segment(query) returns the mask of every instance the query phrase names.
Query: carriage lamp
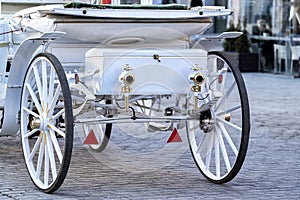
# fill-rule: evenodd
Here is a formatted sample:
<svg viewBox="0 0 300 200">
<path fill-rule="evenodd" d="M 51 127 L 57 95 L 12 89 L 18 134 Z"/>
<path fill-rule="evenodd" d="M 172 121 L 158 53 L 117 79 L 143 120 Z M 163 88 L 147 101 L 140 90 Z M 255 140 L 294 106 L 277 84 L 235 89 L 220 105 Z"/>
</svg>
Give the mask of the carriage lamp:
<svg viewBox="0 0 300 200">
<path fill-rule="evenodd" d="M 129 94 L 131 91 L 131 86 L 134 82 L 135 81 L 135 77 L 133 73 L 132 72 L 133 68 L 129 65 L 125 64 L 122 69 L 123 71 L 119 77 L 119 82 L 120 82 L 122 87 L 121 90 L 125 97 L 125 107 L 126 113 L 129 109 Z"/>
<path fill-rule="evenodd" d="M 201 85 L 204 81 L 205 79 L 204 75 L 201 72 L 197 71 L 201 69 L 202 68 L 198 69 L 200 68 L 194 68 L 192 69 L 196 71 L 196 72 L 193 73 L 189 75 L 189 79 L 192 84 L 193 84 L 191 89 L 194 94 L 194 110 L 195 112 L 198 108 L 198 96 L 201 91 Z"/>
</svg>

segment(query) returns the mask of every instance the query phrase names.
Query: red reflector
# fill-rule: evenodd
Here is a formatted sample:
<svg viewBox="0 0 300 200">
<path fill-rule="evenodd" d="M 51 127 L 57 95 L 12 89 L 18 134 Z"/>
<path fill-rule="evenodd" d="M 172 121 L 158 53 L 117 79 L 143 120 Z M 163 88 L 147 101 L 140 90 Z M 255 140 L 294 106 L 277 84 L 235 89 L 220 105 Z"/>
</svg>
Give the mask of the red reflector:
<svg viewBox="0 0 300 200">
<path fill-rule="evenodd" d="M 219 83 L 222 83 L 223 81 L 223 75 L 219 75 L 218 80 Z"/>
<path fill-rule="evenodd" d="M 83 143 L 85 145 L 92 145 L 99 144 L 99 143 L 95 135 L 93 130 L 91 130 L 87 136 Z"/>
<path fill-rule="evenodd" d="M 173 130 L 171 135 L 168 140 L 167 143 L 176 142 L 182 142 L 182 140 L 176 128 L 173 129 L 175 130 Z"/>
<path fill-rule="evenodd" d="M 75 84 L 78 84 L 79 82 L 79 75 L 77 74 L 75 74 Z"/>
</svg>

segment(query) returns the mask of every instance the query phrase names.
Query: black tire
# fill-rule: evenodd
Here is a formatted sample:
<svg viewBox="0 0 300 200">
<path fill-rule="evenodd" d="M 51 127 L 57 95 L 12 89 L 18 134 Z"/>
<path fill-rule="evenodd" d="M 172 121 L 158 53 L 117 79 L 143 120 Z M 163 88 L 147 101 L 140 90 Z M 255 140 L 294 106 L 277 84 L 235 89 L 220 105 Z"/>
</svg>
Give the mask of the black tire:
<svg viewBox="0 0 300 200">
<path fill-rule="evenodd" d="M 238 66 L 234 65 L 230 57 L 229 57 L 223 52 L 209 52 L 209 58 L 213 61 L 214 58 L 216 62 L 210 62 L 208 64 L 208 69 L 214 66 L 209 66 L 212 63 L 216 64 L 214 73 L 222 69 L 227 69 L 226 77 L 221 77 L 224 82 L 218 83 L 220 76 L 216 79 L 210 78 L 208 85 L 213 88 L 222 88 L 221 85 L 223 85 L 223 93 L 227 92 L 219 99 L 215 103 L 208 112 L 200 114 L 205 118 L 214 120 L 214 124 L 211 130 L 205 130 L 201 129 L 199 124 L 201 120 L 201 115 L 198 124 L 199 133 L 194 133 L 197 132 L 191 129 L 191 122 L 187 122 L 187 130 L 190 147 L 193 158 L 201 173 L 211 182 L 221 184 L 232 180 L 239 172 L 243 164 L 247 151 L 250 132 L 250 115 L 248 98 L 246 88 Z M 226 111 L 231 111 L 237 118 L 232 121 L 231 123 L 230 114 L 228 123 L 225 117 Z M 226 83 L 223 79 L 232 80 L 234 81 L 226 92 Z M 234 151 L 234 149 L 225 135 L 228 135 L 236 148 Z M 230 107 L 231 102 L 234 104 L 240 104 L 240 106 Z M 221 159 L 216 157 L 221 156 L 222 152 L 224 163 L 221 163 Z M 215 155 L 215 161 L 211 159 L 213 152 Z M 227 93 L 229 102 L 225 103 L 222 101 L 227 101 Z M 229 164 L 225 162 L 227 156 Z M 234 128 L 235 123 L 239 124 Z M 218 111 L 218 109 L 223 110 L 225 111 Z"/>
<path fill-rule="evenodd" d="M 67 79 L 62 66 L 57 58 L 53 55 L 49 53 L 40 53 L 34 57 L 28 67 L 23 84 L 20 108 L 21 137 L 23 154 L 27 169 L 32 181 L 39 190 L 47 193 L 51 193 L 57 190 L 63 183 L 68 171 L 72 155 L 73 141 L 73 117 L 71 96 Z M 36 151 L 33 151 L 37 144 Z"/>
</svg>

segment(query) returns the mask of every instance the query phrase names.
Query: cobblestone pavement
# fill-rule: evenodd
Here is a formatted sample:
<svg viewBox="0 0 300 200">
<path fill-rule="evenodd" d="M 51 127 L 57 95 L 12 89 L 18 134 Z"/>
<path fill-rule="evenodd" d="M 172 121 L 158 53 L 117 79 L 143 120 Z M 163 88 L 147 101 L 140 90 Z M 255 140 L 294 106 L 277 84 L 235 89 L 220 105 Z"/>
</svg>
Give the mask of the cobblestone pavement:
<svg viewBox="0 0 300 200">
<path fill-rule="evenodd" d="M 127 160 L 127 164 L 122 167 L 122 163 L 109 148 L 99 155 L 104 154 L 101 161 L 87 151 L 85 147 L 81 145 L 81 140 L 76 136 L 71 165 L 66 180 L 60 189 L 52 195 L 41 193 L 32 184 L 24 164 L 19 137 L 0 137 L 0 199 L 300 199 L 300 88 L 300 80 L 281 75 L 250 73 L 244 75 L 250 99 L 252 125 L 250 143 L 247 156 L 242 169 L 235 179 L 226 184 L 219 185 L 208 182 L 200 173 L 195 165 L 188 149 L 174 151 L 175 162 L 168 163 L 172 153 L 161 155 L 155 159 L 151 160 L 154 171 L 150 171 L 146 168 L 139 173 L 132 173 L 131 169 L 125 171 L 124 167 L 130 167 L 131 160 Z M 128 141 L 124 140 L 128 148 L 135 145 Z M 184 138 L 182 145 L 187 145 Z M 148 159 L 144 165 L 150 164 Z M 110 154 L 114 155 L 108 159 Z"/>
</svg>

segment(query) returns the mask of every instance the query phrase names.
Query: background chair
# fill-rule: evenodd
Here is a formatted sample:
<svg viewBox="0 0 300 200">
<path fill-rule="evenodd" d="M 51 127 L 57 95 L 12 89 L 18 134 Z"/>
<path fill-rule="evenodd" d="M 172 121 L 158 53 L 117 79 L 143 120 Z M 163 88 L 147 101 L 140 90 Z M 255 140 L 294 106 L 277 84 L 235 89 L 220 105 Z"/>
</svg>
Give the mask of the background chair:
<svg viewBox="0 0 300 200">
<path fill-rule="evenodd" d="M 299 77 L 300 73 L 299 75 L 299 66 L 300 62 L 299 64 L 300 58 L 300 45 L 298 46 L 291 46 L 291 60 L 290 67 L 292 75 L 293 76 L 295 77 Z"/>
<path fill-rule="evenodd" d="M 274 73 L 282 73 L 282 60 L 286 60 L 287 59 L 286 56 L 286 46 L 284 45 L 274 44 Z M 288 73 L 288 70 L 286 65 L 285 68 L 285 73 Z"/>
</svg>

